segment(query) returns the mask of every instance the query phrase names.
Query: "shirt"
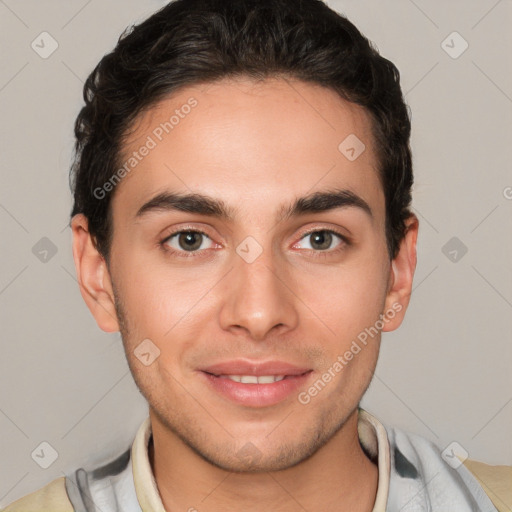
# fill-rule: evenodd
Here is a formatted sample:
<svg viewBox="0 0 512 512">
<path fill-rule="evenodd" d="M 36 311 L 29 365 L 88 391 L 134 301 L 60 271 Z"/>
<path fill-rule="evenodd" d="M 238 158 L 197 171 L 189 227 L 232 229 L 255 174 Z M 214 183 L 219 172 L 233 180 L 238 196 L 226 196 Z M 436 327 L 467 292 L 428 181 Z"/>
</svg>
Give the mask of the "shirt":
<svg viewBox="0 0 512 512">
<path fill-rule="evenodd" d="M 369 458 L 378 465 L 378 486 L 373 512 L 471 512 L 475 511 L 492 512 L 509 510 L 512 491 L 504 490 L 503 485 L 507 478 L 512 479 L 512 467 L 489 466 L 475 462 L 477 468 L 501 468 L 497 479 L 495 470 L 491 477 L 479 482 L 462 463 L 449 463 L 444 460 L 439 449 L 432 442 L 394 427 L 387 427 L 366 411 L 359 409 L 358 420 L 358 433 L 361 446 Z M 40 512 L 49 510 L 56 512 L 165 512 L 149 461 L 148 447 L 152 434 L 149 416 L 140 426 L 131 447 L 113 461 L 89 470 L 80 467 L 73 473 L 55 480 L 41 489 L 15 502 L 1 512 Z M 486 481 L 490 484 L 489 493 L 503 508 L 496 508 L 482 487 Z"/>
</svg>

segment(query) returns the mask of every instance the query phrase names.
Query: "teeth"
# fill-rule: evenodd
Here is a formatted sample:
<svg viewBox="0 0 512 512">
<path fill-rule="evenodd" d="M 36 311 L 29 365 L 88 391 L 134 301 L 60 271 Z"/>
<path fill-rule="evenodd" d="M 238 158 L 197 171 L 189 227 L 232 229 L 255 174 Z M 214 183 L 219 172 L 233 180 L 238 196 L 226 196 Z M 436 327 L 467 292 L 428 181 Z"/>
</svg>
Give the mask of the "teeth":
<svg viewBox="0 0 512 512">
<path fill-rule="evenodd" d="M 243 375 L 244 376 L 236 375 L 226 375 L 222 377 L 226 377 L 233 381 L 248 384 L 268 384 L 280 381 L 284 379 L 285 375 L 277 376 L 265 376 Z"/>
<path fill-rule="evenodd" d="M 258 382 L 258 377 L 256 376 L 242 376 L 240 377 L 240 381 L 241 383 L 250 384 L 257 384 Z"/>
<path fill-rule="evenodd" d="M 284 376 L 259 376 L 258 379 L 258 383 L 263 384 L 271 383 L 279 381 L 284 379 Z"/>
</svg>

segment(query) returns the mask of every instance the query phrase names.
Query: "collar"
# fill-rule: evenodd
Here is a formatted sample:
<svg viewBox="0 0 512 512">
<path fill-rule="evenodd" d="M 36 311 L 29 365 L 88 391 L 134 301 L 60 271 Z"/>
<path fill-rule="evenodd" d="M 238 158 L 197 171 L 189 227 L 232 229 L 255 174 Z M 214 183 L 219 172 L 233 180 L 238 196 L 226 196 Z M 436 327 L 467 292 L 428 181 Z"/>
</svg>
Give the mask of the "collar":
<svg viewBox="0 0 512 512">
<path fill-rule="evenodd" d="M 358 433 L 360 442 L 362 446 L 372 459 L 376 459 L 378 466 L 378 485 L 375 504 L 372 512 L 385 512 L 387 503 L 390 475 L 390 456 L 389 443 L 385 427 L 374 417 L 362 409 L 359 409 L 358 422 Z M 131 451 L 132 469 L 135 488 L 138 500 L 143 512 L 166 512 L 161 499 L 151 467 L 148 454 L 148 446 L 152 433 L 150 420 L 148 416 L 138 429 Z"/>
</svg>

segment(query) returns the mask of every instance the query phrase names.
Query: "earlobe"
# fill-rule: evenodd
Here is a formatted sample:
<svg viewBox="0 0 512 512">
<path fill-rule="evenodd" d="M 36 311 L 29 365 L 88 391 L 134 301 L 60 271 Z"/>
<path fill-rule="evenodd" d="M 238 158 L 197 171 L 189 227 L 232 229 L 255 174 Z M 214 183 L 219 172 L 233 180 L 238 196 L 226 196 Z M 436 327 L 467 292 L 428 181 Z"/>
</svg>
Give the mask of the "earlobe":
<svg viewBox="0 0 512 512">
<path fill-rule="evenodd" d="M 400 245 L 398 253 L 391 263 L 391 268 L 390 283 L 386 299 L 384 315 L 388 312 L 394 312 L 388 315 L 388 319 L 382 331 L 392 331 L 399 327 L 403 320 L 411 296 L 413 279 L 417 261 L 416 248 L 419 223 L 416 215 L 411 215 L 406 221 L 406 233 Z"/>
<path fill-rule="evenodd" d="M 79 287 L 82 296 L 100 328 L 107 332 L 115 332 L 120 330 L 115 309 L 114 297 L 110 274 L 105 260 L 98 251 L 88 230 L 88 220 L 82 213 L 73 217 L 71 223 L 73 238 L 73 254 Z"/>
</svg>

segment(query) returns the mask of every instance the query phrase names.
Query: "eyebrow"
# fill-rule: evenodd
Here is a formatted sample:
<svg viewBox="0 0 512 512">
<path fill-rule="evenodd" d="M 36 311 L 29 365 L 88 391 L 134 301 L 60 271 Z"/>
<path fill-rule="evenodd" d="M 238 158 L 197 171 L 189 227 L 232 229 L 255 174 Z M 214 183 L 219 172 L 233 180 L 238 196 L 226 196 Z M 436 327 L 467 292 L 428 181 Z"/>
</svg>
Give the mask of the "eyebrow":
<svg viewBox="0 0 512 512">
<path fill-rule="evenodd" d="M 224 201 L 198 193 L 185 194 L 168 192 L 164 192 L 157 195 L 142 205 L 136 213 L 135 218 L 139 218 L 151 212 L 180 211 L 209 216 L 229 221 L 233 221 L 236 215 L 236 209 L 228 206 Z M 351 207 L 360 209 L 373 218 L 372 210 L 366 201 L 351 191 L 344 189 L 335 189 L 331 190 L 320 191 L 298 198 L 288 205 L 282 205 L 278 213 L 278 222 L 309 213 L 319 213 L 329 211 L 334 209 Z"/>
<path fill-rule="evenodd" d="M 319 213 L 329 211 L 334 209 L 351 207 L 360 209 L 371 217 L 373 217 L 372 211 L 368 203 L 362 198 L 349 190 L 343 189 L 332 189 L 334 190 L 319 191 L 296 199 L 291 205 L 282 207 L 279 216 L 279 221 L 284 220 L 309 213 Z"/>
</svg>

